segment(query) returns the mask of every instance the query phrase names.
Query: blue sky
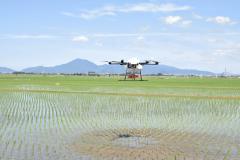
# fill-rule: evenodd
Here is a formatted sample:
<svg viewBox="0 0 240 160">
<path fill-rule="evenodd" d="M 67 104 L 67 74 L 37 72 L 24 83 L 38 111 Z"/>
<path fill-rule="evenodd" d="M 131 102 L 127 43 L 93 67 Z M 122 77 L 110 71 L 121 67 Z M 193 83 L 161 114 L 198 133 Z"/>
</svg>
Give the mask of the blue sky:
<svg viewBox="0 0 240 160">
<path fill-rule="evenodd" d="M 9 0 L 0 2 L 0 66 L 8 67 L 19 70 L 26 67 L 43 65 L 50 66 L 64 63 L 76 58 L 82 58 L 90 60 L 98 64 L 105 60 L 112 60 L 127 59 L 133 57 L 137 57 L 141 59 L 155 59 L 160 61 L 161 63 L 182 68 L 191 68 L 218 72 L 222 72 L 226 66 L 228 72 L 240 73 L 240 16 L 239 11 L 240 1 L 234 0 L 191 0 L 117 0 L 50 0 L 43 0 L 39 1 L 31 0 Z"/>
</svg>

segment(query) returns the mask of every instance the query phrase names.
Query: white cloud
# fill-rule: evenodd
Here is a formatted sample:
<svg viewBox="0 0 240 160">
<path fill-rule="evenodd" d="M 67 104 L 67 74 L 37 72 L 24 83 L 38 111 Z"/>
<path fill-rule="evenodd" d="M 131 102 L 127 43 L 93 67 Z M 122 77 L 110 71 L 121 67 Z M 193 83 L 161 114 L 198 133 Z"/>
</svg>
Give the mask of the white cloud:
<svg viewBox="0 0 240 160">
<path fill-rule="evenodd" d="M 182 17 L 180 16 L 168 16 L 164 18 L 164 22 L 167 24 L 171 24 L 169 25 L 178 23 L 181 21 L 182 21 Z"/>
<path fill-rule="evenodd" d="M 105 11 L 95 10 L 93 11 L 89 11 L 80 13 L 80 18 L 87 19 L 92 19 L 96 17 L 107 16 L 112 16 L 117 15 L 115 13 L 110 11 Z"/>
<path fill-rule="evenodd" d="M 94 37 L 132 37 L 139 36 L 139 34 L 135 33 L 98 33 L 96 34 L 91 35 Z"/>
<path fill-rule="evenodd" d="M 205 34 L 212 35 L 219 35 L 232 36 L 240 36 L 240 32 L 210 32 Z"/>
<path fill-rule="evenodd" d="M 77 42 L 82 42 L 82 43 L 90 41 L 89 40 L 89 38 L 85 36 L 75 36 L 77 37 L 73 37 L 72 41 Z"/>
<path fill-rule="evenodd" d="M 193 18 L 196 19 L 200 20 L 203 19 L 203 16 L 200 15 L 195 13 L 192 13 Z"/>
<path fill-rule="evenodd" d="M 213 53 L 213 55 L 218 56 L 223 56 L 227 55 L 227 51 L 228 53 L 229 51 L 225 49 L 216 49 Z"/>
<path fill-rule="evenodd" d="M 118 9 L 119 12 L 169 12 L 182 11 L 189 10 L 192 8 L 189 6 L 178 6 L 172 3 L 161 4 L 147 3 L 140 3 L 138 4 L 128 5 Z"/>
<path fill-rule="evenodd" d="M 141 41 L 145 39 L 143 36 L 138 36 L 137 39 L 139 41 Z"/>
<path fill-rule="evenodd" d="M 214 54 L 213 52 L 214 55 L 227 56 L 235 56 L 233 57 L 239 56 L 240 50 L 240 44 L 235 43 L 237 44 L 233 46 L 229 45 L 231 46 L 226 46 L 215 50 Z"/>
<path fill-rule="evenodd" d="M 150 33 L 100 33 L 89 35 L 92 37 L 108 38 L 108 37 L 112 38 L 113 37 L 138 37 L 143 36 L 141 37 L 148 36 L 152 37 L 159 36 L 173 36 L 182 34 L 183 33 L 171 32 L 154 32 Z"/>
<path fill-rule="evenodd" d="M 217 17 L 212 17 L 207 19 L 207 22 L 212 22 L 223 25 L 233 24 L 237 23 L 233 21 L 230 17 L 220 16 L 215 16 Z"/>
<path fill-rule="evenodd" d="M 181 22 L 181 24 L 183 27 L 187 27 L 191 25 L 192 23 L 192 21 L 190 20 L 185 20 Z"/>
<path fill-rule="evenodd" d="M 169 16 L 162 18 L 165 24 L 171 25 L 175 25 L 176 24 L 180 26 L 181 27 L 187 27 L 191 25 L 192 23 L 192 21 L 190 20 L 184 20 L 183 17 L 179 16 Z"/>
<path fill-rule="evenodd" d="M 92 11 L 88 11 L 82 12 L 79 14 L 74 13 L 70 12 L 62 12 L 61 14 L 66 16 L 78 18 L 87 19 L 92 19 L 98 17 L 105 16 L 109 15 L 107 16 L 113 16 L 116 14 L 113 12 L 107 11 L 93 10 Z"/>
<path fill-rule="evenodd" d="M 56 38 L 56 36 L 48 35 L 34 35 L 24 34 L 22 35 L 7 35 L 6 38 L 15 39 L 49 39 Z"/>
<path fill-rule="evenodd" d="M 61 12 L 61 14 L 66 16 L 73 17 L 79 17 L 73 13 L 69 12 Z"/>
<path fill-rule="evenodd" d="M 61 12 L 61 14 L 67 16 L 80 18 L 85 19 L 92 19 L 97 17 L 106 16 L 113 16 L 117 14 L 117 13 L 121 13 L 140 12 L 169 12 L 182 11 L 186 11 L 191 9 L 191 7 L 189 6 L 183 5 L 185 6 L 179 6 L 175 4 L 171 3 L 160 4 L 150 3 L 140 3 L 136 4 L 127 5 L 119 6 L 113 6 L 115 5 L 109 6 L 105 6 L 105 7 L 92 10 L 86 10 L 79 13 L 65 12 Z"/>
<path fill-rule="evenodd" d="M 206 40 L 210 43 L 216 43 L 220 40 L 214 38 L 210 38 Z"/>
</svg>

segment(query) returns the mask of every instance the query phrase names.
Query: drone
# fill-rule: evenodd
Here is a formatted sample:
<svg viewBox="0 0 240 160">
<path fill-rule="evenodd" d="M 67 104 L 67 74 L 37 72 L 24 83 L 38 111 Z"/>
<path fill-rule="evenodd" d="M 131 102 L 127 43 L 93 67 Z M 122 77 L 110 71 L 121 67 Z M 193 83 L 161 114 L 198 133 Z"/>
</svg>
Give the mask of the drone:
<svg viewBox="0 0 240 160">
<path fill-rule="evenodd" d="M 142 77 L 142 70 L 144 65 L 158 65 L 159 63 L 158 61 L 150 60 L 140 61 L 140 60 L 136 58 L 132 58 L 127 61 L 122 60 L 118 61 L 104 61 L 106 62 L 110 65 L 120 65 L 125 66 L 126 70 L 124 81 L 125 80 L 128 78 L 133 80 L 137 80 L 135 79 L 140 78 L 141 82 L 143 80 Z"/>
</svg>

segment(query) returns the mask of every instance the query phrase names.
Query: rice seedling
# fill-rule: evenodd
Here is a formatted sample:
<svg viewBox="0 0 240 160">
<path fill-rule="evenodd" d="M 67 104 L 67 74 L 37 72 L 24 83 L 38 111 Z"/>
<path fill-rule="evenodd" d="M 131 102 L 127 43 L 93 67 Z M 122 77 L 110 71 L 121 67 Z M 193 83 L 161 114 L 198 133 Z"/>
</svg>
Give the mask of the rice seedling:
<svg viewBox="0 0 240 160">
<path fill-rule="evenodd" d="M 124 159 L 186 159 L 228 159 L 240 159 L 240 142 L 239 138 L 240 126 L 240 87 L 239 80 L 231 79 L 202 79 L 201 84 L 199 79 L 187 79 L 178 78 L 166 80 L 153 77 L 148 81 L 142 83 L 120 82 L 113 78 L 98 78 L 94 79 L 83 77 L 75 77 L 51 76 L 47 77 L 35 76 L 0 76 L 1 81 L 0 88 L 0 159 Z"/>
</svg>

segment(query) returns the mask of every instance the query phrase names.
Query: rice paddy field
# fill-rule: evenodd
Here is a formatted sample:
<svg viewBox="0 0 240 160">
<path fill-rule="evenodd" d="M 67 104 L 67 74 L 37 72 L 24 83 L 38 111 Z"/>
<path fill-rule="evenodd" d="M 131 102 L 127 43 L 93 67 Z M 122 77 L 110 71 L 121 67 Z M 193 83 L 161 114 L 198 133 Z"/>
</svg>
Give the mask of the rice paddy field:
<svg viewBox="0 0 240 160">
<path fill-rule="evenodd" d="M 195 78 L 173 77 L 145 77 L 146 81 L 118 81 L 123 77 L 90 77 L 51 75 L 0 75 L 0 160 L 55 160 L 113 160 L 230 160 L 240 160 L 240 78 Z"/>
</svg>

